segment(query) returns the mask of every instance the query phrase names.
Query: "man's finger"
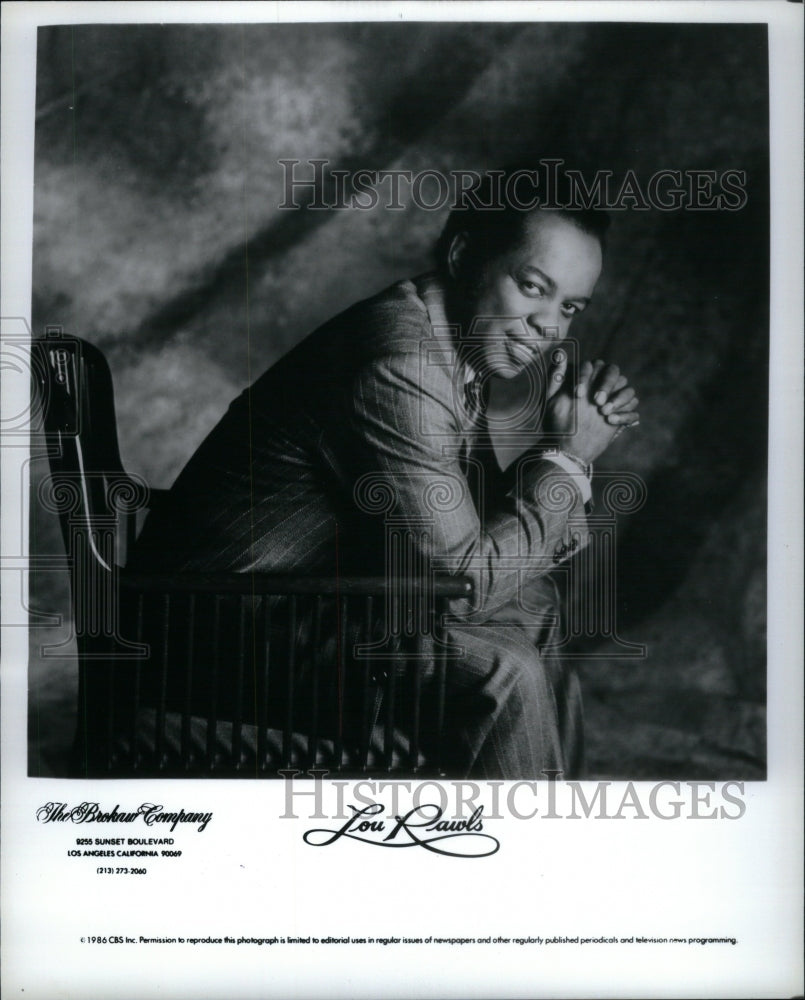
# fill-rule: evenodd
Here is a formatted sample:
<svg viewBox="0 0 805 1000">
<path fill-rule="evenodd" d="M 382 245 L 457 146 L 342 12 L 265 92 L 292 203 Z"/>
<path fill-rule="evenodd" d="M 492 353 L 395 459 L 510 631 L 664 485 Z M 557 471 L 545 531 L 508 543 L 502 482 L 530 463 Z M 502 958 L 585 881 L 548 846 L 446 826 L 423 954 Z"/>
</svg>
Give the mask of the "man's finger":
<svg viewBox="0 0 805 1000">
<path fill-rule="evenodd" d="M 605 366 L 605 362 L 599 359 L 592 364 L 592 368 L 590 376 L 585 385 L 583 392 L 578 392 L 579 396 L 583 395 L 588 396 L 590 391 L 590 387 L 596 383 L 599 373 Z"/>
<path fill-rule="evenodd" d="M 594 384 L 594 392 L 593 401 L 599 406 L 605 404 L 608 400 L 610 395 L 614 390 L 617 382 L 620 376 L 620 371 L 617 365 L 607 365 L 600 369 L 596 376 Z"/>
<path fill-rule="evenodd" d="M 576 397 L 581 398 L 587 395 L 589 386 L 594 370 L 593 364 L 589 361 L 584 361 L 579 371 L 575 391 Z"/>
<path fill-rule="evenodd" d="M 637 399 L 634 388 L 630 386 L 617 390 L 611 395 L 608 400 L 600 409 L 601 413 L 605 416 L 613 412 L 621 412 L 634 401 Z"/>
<path fill-rule="evenodd" d="M 609 399 L 611 400 L 613 396 L 628 385 L 628 379 L 621 373 L 616 380 L 609 393 Z"/>
<path fill-rule="evenodd" d="M 606 422 L 612 426 L 622 426 L 627 427 L 636 426 L 639 422 L 639 413 L 635 410 L 628 412 L 622 412 L 612 413 L 606 416 Z"/>
</svg>

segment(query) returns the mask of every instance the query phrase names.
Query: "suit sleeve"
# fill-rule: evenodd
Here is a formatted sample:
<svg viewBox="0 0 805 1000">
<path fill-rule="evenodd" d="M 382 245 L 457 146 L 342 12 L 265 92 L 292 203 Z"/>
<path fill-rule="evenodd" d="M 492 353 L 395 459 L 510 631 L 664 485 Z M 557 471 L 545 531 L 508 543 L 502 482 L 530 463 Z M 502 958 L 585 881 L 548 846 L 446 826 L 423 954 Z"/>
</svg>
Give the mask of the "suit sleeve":
<svg viewBox="0 0 805 1000">
<path fill-rule="evenodd" d="M 355 503 L 369 516 L 386 516 L 406 532 L 424 567 L 429 565 L 437 572 L 471 577 L 474 587 L 473 609 L 456 609 L 480 622 L 515 598 L 522 585 L 548 572 L 587 542 L 587 529 L 580 489 L 572 476 L 532 452 L 521 457 L 510 488 L 486 510 L 477 507 L 459 461 L 462 432 L 452 400 L 453 387 L 446 369 L 423 369 L 418 353 L 395 354 L 367 364 L 356 376 L 348 402 L 347 435 Z M 481 474 L 480 468 L 469 467 L 468 475 Z"/>
</svg>

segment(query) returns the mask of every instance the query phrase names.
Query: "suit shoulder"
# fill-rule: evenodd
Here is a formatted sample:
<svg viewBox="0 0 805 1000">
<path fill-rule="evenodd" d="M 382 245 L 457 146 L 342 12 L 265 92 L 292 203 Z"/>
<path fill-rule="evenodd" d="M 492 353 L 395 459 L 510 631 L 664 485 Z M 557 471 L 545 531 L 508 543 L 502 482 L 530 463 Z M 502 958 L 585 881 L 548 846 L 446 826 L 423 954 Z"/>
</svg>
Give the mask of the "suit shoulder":
<svg viewBox="0 0 805 1000">
<path fill-rule="evenodd" d="M 355 378 L 379 368 L 394 369 L 400 376 L 418 369 L 420 382 L 431 384 L 431 391 L 437 391 L 436 385 L 445 380 L 445 373 L 431 367 L 434 333 L 427 307 L 418 294 L 414 281 L 405 280 L 349 307 L 320 326 L 266 372 L 253 387 L 260 399 L 267 396 L 283 399 L 286 405 L 329 395 L 352 384 Z"/>
<path fill-rule="evenodd" d="M 344 347 L 358 360 L 369 361 L 376 358 L 397 354 L 420 353 L 422 342 L 431 336 L 431 327 L 427 310 L 411 281 L 406 279 L 393 285 L 372 297 L 356 303 L 327 324 L 330 334 L 343 339 Z"/>
</svg>

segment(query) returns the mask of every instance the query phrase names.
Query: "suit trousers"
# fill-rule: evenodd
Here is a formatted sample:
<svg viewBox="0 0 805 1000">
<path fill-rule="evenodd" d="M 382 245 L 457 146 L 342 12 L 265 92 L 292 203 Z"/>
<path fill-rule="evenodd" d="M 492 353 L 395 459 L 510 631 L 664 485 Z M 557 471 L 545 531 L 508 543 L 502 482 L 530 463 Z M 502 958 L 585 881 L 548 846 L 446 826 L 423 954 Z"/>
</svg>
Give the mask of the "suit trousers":
<svg viewBox="0 0 805 1000">
<path fill-rule="evenodd" d="M 561 661 L 557 645 L 559 633 L 558 600 L 550 601 L 550 595 L 556 596 L 553 581 L 542 579 L 527 587 L 531 600 L 540 597 L 542 610 L 538 617 L 514 603 L 499 610 L 492 619 L 476 625 L 451 626 L 448 638 L 462 651 L 449 672 L 447 716 L 448 772 L 481 779 L 532 780 L 557 776 L 573 778 L 581 776 L 584 768 L 583 710 L 579 679 L 575 668 Z"/>
</svg>

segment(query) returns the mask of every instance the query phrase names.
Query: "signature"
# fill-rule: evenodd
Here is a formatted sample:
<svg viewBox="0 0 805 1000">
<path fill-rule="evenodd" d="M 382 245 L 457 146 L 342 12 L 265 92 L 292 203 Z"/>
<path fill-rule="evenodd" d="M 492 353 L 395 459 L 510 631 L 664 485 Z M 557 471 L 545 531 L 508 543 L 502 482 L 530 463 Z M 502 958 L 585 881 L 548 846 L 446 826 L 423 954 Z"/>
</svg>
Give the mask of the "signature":
<svg viewBox="0 0 805 1000">
<path fill-rule="evenodd" d="M 393 825 L 389 827 L 386 820 L 378 817 L 386 810 L 384 804 L 375 802 L 360 810 L 352 804 L 353 815 L 338 829 L 310 829 L 303 834 L 304 843 L 316 847 L 329 846 L 343 838 L 383 847 L 398 848 L 419 847 L 442 856 L 479 858 L 491 856 L 499 850 L 501 844 L 495 837 L 483 832 L 482 806 L 476 808 L 468 820 L 443 820 L 444 809 L 433 803 L 416 806 L 405 814 L 394 817 Z"/>
</svg>

